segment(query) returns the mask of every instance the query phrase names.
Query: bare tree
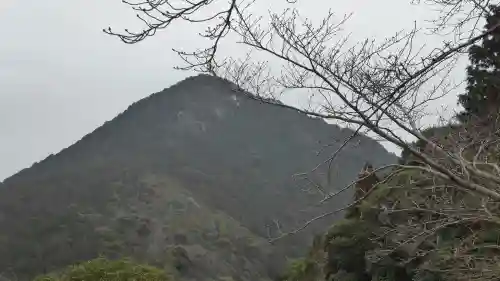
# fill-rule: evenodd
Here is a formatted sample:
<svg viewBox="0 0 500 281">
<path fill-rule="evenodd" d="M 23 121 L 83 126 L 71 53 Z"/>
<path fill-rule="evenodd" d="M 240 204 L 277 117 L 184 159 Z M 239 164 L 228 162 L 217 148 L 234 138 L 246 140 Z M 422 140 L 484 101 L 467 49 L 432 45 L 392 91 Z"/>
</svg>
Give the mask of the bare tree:
<svg viewBox="0 0 500 281">
<path fill-rule="evenodd" d="M 123 3 L 130 6 L 133 10 L 137 11 L 137 18 L 145 24 L 146 28 L 138 32 L 129 31 L 127 28 L 124 33 L 114 33 L 111 28 L 103 30 L 105 33 L 119 37 L 124 43 L 131 44 L 137 43 L 151 36 L 155 35 L 157 31 L 167 28 L 179 21 L 184 21 L 201 24 L 208 23 L 208 28 L 200 36 L 213 42 L 210 47 L 197 50 L 193 52 L 188 52 L 180 50 L 174 50 L 189 64 L 184 67 L 179 67 L 179 69 L 194 69 L 198 71 L 213 73 L 212 66 L 217 65 L 215 56 L 217 52 L 220 42 L 232 29 L 232 24 L 234 20 L 237 4 L 237 0 L 230 0 L 225 7 L 210 12 L 210 8 L 214 7 L 221 1 L 211 0 L 199 0 L 195 1 L 185 0 L 176 1 L 166 0 L 140 0 L 136 2 L 130 2 L 126 0 L 122 0 Z M 197 62 L 195 63 L 187 58 L 194 58 Z"/>
<path fill-rule="evenodd" d="M 437 140 L 424 136 L 419 119 L 427 113 L 426 106 L 431 102 L 450 94 L 457 86 L 449 76 L 464 50 L 500 28 L 500 24 L 486 30 L 477 29 L 480 19 L 490 12 L 488 5 L 499 4 L 489 0 L 430 0 L 413 3 L 436 7 L 436 17 L 430 21 L 433 34 L 452 33 L 455 37 L 429 52 L 414 42 L 424 30 L 420 27 L 400 32 L 380 42 L 370 38 L 353 44 L 348 37 L 342 36 L 342 28 L 349 15 L 338 20 L 330 10 L 318 24 L 302 17 L 291 1 L 288 9 L 269 13 L 269 21 L 263 24 L 262 17 L 249 12 L 253 2 L 230 0 L 223 9 L 203 18 L 201 9 L 217 5 L 215 0 L 190 1 L 146 0 L 139 3 L 127 3 L 139 12 L 138 16 L 148 27 L 143 31 L 118 34 L 109 29 L 104 31 L 117 36 L 126 43 L 136 43 L 179 20 L 213 25 L 201 36 L 212 41 L 211 47 L 190 52 L 176 50 L 187 64 L 180 69 L 193 69 L 222 77 L 235 83 L 240 91 L 251 93 L 250 97 L 281 107 L 292 107 L 277 101 L 278 95 L 294 92 L 315 97 L 318 107 L 294 108 L 300 112 L 355 127 L 354 134 L 322 165 L 330 165 L 342 148 L 361 132 L 370 134 L 409 152 L 419 164 L 397 164 L 379 168 L 397 168 L 379 184 L 373 186 L 373 190 L 384 184 L 404 195 L 405 200 L 396 201 L 385 210 L 393 225 L 381 229 L 374 239 L 383 238 L 385 242 L 369 257 L 375 260 L 404 249 L 408 257 L 401 262 L 410 262 L 423 256 L 429 257 L 421 267 L 423 271 L 438 271 L 458 280 L 475 280 L 499 275 L 498 258 L 487 259 L 469 254 L 475 249 L 478 236 L 477 225 L 499 225 L 500 211 L 497 206 L 500 196 L 500 169 L 498 165 L 498 122 L 487 126 L 476 122 L 459 126 L 443 141 L 444 135 Z M 244 59 L 226 58 L 218 59 L 217 50 L 222 39 L 232 32 L 241 44 L 252 50 Z M 446 259 L 435 253 L 444 249 L 438 245 L 441 231 L 451 226 L 464 230 L 457 243 L 447 247 L 449 254 Z M 392 174 L 410 172 L 418 176 L 403 183 L 391 182 Z M 349 205 L 308 221 L 301 227 L 286 234 L 296 233 L 314 221 L 345 209 L 358 202 Z M 421 150 L 407 141 L 408 136 L 423 142 L 426 149 Z M 341 190 L 325 194 L 324 202 L 356 184 L 354 183 Z M 256 53 L 278 62 L 270 65 L 267 59 L 256 60 Z M 494 251 L 499 249 L 499 245 L 483 245 Z M 370 196 L 369 190 L 358 201 Z"/>
<path fill-rule="evenodd" d="M 454 34 L 456 40 L 468 39 L 481 33 L 480 23 L 486 14 L 490 13 L 489 5 L 496 4 L 495 1 L 487 0 L 413 0 L 412 3 L 417 5 L 424 4 L 433 8 L 437 13 L 436 17 L 428 21 L 430 24 L 429 30 L 434 33 L 443 34 Z"/>
<path fill-rule="evenodd" d="M 498 263 L 500 224 L 499 201 L 463 188 L 455 183 L 428 172 L 426 166 L 415 167 L 401 166 L 400 178 L 385 182 L 385 188 L 391 193 L 390 200 L 384 202 L 388 207 L 385 211 L 385 221 L 381 223 L 373 238 L 380 246 L 367 256 L 375 263 L 387 257 L 398 257 L 398 262 L 402 264 L 420 263 L 418 268 L 420 277 L 424 279 L 425 275 L 437 273 L 447 280 L 495 280 L 500 274 Z M 500 171 L 498 166 L 500 147 L 500 124 L 498 119 L 488 125 L 472 122 L 463 126 L 458 126 L 440 137 L 440 143 L 446 152 L 459 156 L 460 161 L 475 166 L 478 170 L 485 171 L 498 176 Z M 496 183 L 470 175 L 464 164 L 456 165 L 449 160 L 447 155 L 439 151 L 428 151 L 429 154 L 442 165 L 472 181 L 476 181 L 493 190 L 499 188 Z"/>
</svg>

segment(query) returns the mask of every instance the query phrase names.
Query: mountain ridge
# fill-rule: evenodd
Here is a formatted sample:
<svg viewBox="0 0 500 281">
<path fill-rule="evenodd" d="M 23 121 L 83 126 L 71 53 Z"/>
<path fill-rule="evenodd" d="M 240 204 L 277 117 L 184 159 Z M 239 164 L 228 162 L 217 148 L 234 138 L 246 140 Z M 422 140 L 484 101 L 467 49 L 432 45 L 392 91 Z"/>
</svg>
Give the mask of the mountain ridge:
<svg viewBox="0 0 500 281">
<path fill-rule="evenodd" d="M 188 77 L 158 92 L 154 93 L 149 96 L 134 102 L 116 116 L 110 120 L 106 121 L 100 126 L 91 132 L 85 135 L 79 140 L 69 146 L 64 148 L 58 152 L 50 154 L 42 160 L 34 162 L 30 167 L 22 169 L 19 171 L 1 181 L 0 183 L 4 183 L 13 179 L 19 176 L 29 169 L 35 166 L 50 160 L 55 156 L 59 155 L 69 149 L 79 145 L 84 141 L 101 131 L 112 122 L 120 120 L 126 113 L 134 110 L 138 110 L 142 107 L 147 106 L 154 101 L 166 98 L 162 94 L 166 91 L 170 91 L 183 86 L 192 82 L 199 82 L 195 80 L 198 80 L 202 82 L 208 80 L 212 82 L 215 81 L 219 82 L 228 86 L 233 90 L 231 94 L 238 97 L 248 99 L 252 94 L 237 90 L 237 86 L 230 82 L 224 79 L 204 74 L 200 74 Z M 335 124 L 329 124 L 322 119 L 317 117 L 310 116 L 306 114 L 298 112 L 290 108 L 276 106 L 277 110 L 289 111 L 295 113 L 301 114 L 305 117 L 309 118 L 315 122 L 322 122 L 341 132 L 345 131 L 347 136 L 353 132 L 351 129 L 343 128 Z M 380 148 L 385 149 L 380 143 L 365 135 L 359 133 L 361 137 L 368 140 Z M 398 157 L 394 153 L 390 152 L 394 157 Z M 261 101 L 253 100 L 256 102 L 262 103 Z M 281 103 L 279 100 L 272 101 Z"/>
<path fill-rule="evenodd" d="M 0 228 L 9 230 L 0 235 L 0 271 L 7 269 L 34 274 L 101 253 L 112 256 L 128 254 L 149 262 L 162 264 L 172 259 L 167 249 L 181 247 L 183 264 L 196 274 L 180 273 L 185 280 L 193 280 L 204 274 L 216 281 L 218 271 L 227 274 L 248 267 L 244 280 L 274 275 L 282 266 L 286 256 L 298 256 L 306 249 L 314 234 L 321 232 L 333 221 L 341 217 L 340 213 L 272 246 L 259 243 L 302 224 L 312 217 L 352 201 L 352 192 L 348 191 L 317 208 L 309 208 L 323 198 L 316 188 L 319 184 L 329 191 L 333 191 L 350 183 L 367 161 L 377 166 L 396 162 L 396 157 L 371 138 L 358 136 L 359 144 L 349 144 L 332 165 L 332 179 L 328 181 L 324 167 L 308 173 L 308 179 L 292 176 L 309 171 L 342 144 L 352 131 L 283 107 L 267 104 L 234 91 L 235 86 L 226 80 L 204 75 L 188 78 L 132 104 L 124 111 L 74 144 L 4 180 L 0 193 Z M 219 232 L 224 224 L 234 229 L 245 229 L 249 231 L 232 231 L 226 237 L 205 235 L 214 231 Z M 73 241 L 74 249 L 58 249 L 54 241 L 55 237 Z M 37 231 L 30 231 L 28 227 L 35 217 Z M 89 219 L 82 221 L 79 214 L 91 214 Z M 196 211 L 192 201 L 202 207 L 203 212 Z M 219 260 L 214 266 L 207 266 L 207 261 Z M 219 212 L 222 222 L 212 222 Z M 35 246 L 37 239 L 48 246 Z M 179 220 L 192 223 L 178 225 Z M 34 256 L 24 262 L 23 256 Z M 55 250 L 54 258 L 48 254 Z M 123 225 L 115 222 L 124 220 Z"/>
</svg>

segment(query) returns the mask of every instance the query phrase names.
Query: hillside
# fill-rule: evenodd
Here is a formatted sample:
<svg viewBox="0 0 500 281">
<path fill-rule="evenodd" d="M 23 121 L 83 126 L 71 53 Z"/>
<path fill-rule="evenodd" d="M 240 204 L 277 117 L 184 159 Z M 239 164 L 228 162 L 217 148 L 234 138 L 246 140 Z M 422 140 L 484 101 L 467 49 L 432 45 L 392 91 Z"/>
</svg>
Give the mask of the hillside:
<svg viewBox="0 0 500 281">
<path fill-rule="evenodd" d="M 294 178 L 293 174 L 309 171 L 339 147 L 352 132 L 291 110 L 262 103 L 232 90 L 234 86 L 225 80 L 203 75 L 189 78 L 133 104 L 124 112 L 69 147 L 5 180 L 0 192 L 0 271 L 23 280 L 101 254 L 112 257 L 128 255 L 161 267 L 173 267 L 183 280 L 216 280 L 227 277 L 243 280 L 265 280 L 276 275 L 283 264 L 285 255 L 296 256 L 303 253 L 315 232 L 322 232 L 336 217 L 314 225 L 300 235 L 285 239 L 273 246 L 266 243 L 267 237 L 278 235 L 280 229 L 287 230 L 328 209 L 344 205 L 352 199 L 352 192 L 347 192 L 319 208 L 301 211 L 322 198 L 307 181 Z M 350 184 L 367 160 L 376 166 L 396 162 L 396 158 L 371 138 L 360 136 L 339 155 L 333 166 L 333 179 L 329 191 Z M 326 186 L 325 167 L 309 175 L 311 179 Z"/>
</svg>

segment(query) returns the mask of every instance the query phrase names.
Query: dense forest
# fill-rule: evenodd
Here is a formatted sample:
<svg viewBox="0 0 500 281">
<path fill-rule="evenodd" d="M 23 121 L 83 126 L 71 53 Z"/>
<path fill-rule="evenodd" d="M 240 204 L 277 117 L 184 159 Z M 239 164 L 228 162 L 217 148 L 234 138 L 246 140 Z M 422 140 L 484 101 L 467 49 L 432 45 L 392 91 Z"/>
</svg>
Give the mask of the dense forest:
<svg viewBox="0 0 500 281">
<path fill-rule="evenodd" d="M 233 91 L 234 85 L 224 79 L 198 74 L 135 103 L 122 113 L 73 145 L 6 179 L 0 193 L 0 272 L 12 278 L 24 280 L 76 263 L 102 256 L 108 258 L 128 257 L 174 272 L 179 280 L 215 280 L 233 278 L 240 280 L 266 280 L 278 276 L 285 266 L 288 257 L 300 257 L 306 250 L 314 234 L 322 232 L 329 223 L 325 220 L 290 238 L 270 245 L 269 240 L 328 210 L 329 206 L 343 207 L 353 196 L 349 190 L 325 206 L 313 206 L 323 196 L 317 185 L 325 187 L 324 192 L 332 192 L 350 183 L 367 160 L 378 166 L 396 162 L 397 158 L 372 139 L 360 134 L 339 156 L 343 166 L 327 178 L 324 166 L 311 173 L 313 168 L 340 147 L 351 131 L 295 111 L 258 101 L 245 94 Z M 342 218 L 338 215 L 330 217 L 330 221 Z"/>
</svg>

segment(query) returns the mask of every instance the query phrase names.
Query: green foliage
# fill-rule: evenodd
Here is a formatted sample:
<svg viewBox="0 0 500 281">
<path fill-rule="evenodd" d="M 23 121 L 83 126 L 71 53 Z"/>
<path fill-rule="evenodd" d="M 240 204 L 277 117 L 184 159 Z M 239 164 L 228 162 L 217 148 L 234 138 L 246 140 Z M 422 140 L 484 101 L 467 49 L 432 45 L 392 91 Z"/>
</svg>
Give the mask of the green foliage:
<svg viewBox="0 0 500 281">
<path fill-rule="evenodd" d="M 368 197 L 361 201 L 356 207 L 359 211 L 360 219 L 367 221 L 374 221 L 379 212 L 378 204 L 385 201 L 391 193 L 392 189 L 386 184 L 379 184 L 371 193 Z"/>
<path fill-rule="evenodd" d="M 51 274 L 35 278 L 34 281 L 169 281 L 174 280 L 165 271 L 148 265 L 138 264 L 128 259 L 116 260 L 110 260 L 103 258 L 98 258 L 93 260 L 88 261 L 75 265 L 71 266 L 59 273 Z"/>
<path fill-rule="evenodd" d="M 354 207 L 355 211 L 351 210 L 347 214 L 345 219 L 335 223 L 324 236 L 323 243 L 323 248 L 319 250 L 324 252 L 326 258 L 321 264 L 322 279 L 330 281 L 410 281 L 416 272 L 413 264 L 401 265 L 395 257 L 390 256 L 385 259 L 376 261 L 368 257 L 380 247 L 379 242 L 373 235 L 381 230 L 382 225 L 378 218 L 381 204 L 386 204 L 400 199 L 401 195 L 393 189 L 393 185 L 407 184 L 419 176 L 415 171 L 401 171 L 397 176 L 387 179 L 387 183 L 379 184 L 370 194 Z M 304 259 L 293 263 L 288 275 L 297 278 L 288 280 L 297 280 L 301 281 L 316 280 L 304 278 L 309 259 Z"/>
<path fill-rule="evenodd" d="M 459 95 L 459 103 L 463 106 L 465 110 L 457 116 L 460 121 L 465 121 L 474 116 L 485 116 L 492 110 L 498 110 L 500 100 L 498 95 L 500 87 L 500 62 L 499 58 L 500 44 L 500 32 L 497 28 L 490 36 L 486 36 L 479 45 L 474 45 L 469 48 L 469 56 L 470 64 L 467 68 L 467 86 L 466 93 Z M 486 18 L 485 31 L 498 24 L 500 17 L 500 7 L 496 6 L 490 6 L 489 9 L 492 14 Z"/>
<path fill-rule="evenodd" d="M 366 273 L 365 258 L 365 252 L 371 250 L 374 246 L 369 239 L 372 227 L 368 222 L 357 219 L 346 219 L 335 224 L 326 234 L 324 247 L 327 254 L 327 261 L 324 269 L 327 278 L 334 278 L 331 280 L 346 281 L 354 278 L 359 281 L 369 280 L 370 276 Z"/>
<path fill-rule="evenodd" d="M 288 266 L 286 273 L 282 278 L 287 281 L 298 281 L 313 280 L 310 278 L 314 277 L 317 272 L 317 264 L 309 258 L 302 258 L 296 259 L 291 261 Z"/>
<path fill-rule="evenodd" d="M 428 138 L 440 138 L 442 139 L 453 131 L 457 127 L 450 124 L 443 126 L 436 126 L 430 127 L 421 131 L 422 135 Z M 400 163 L 403 164 L 407 163 L 413 158 L 410 151 L 404 148 L 401 154 Z M 421 140 L 418 140 L 409 144 L 409 145 L 416 149 L 422 151 L 425 147 L 425 142 Z"/>
</svg>

